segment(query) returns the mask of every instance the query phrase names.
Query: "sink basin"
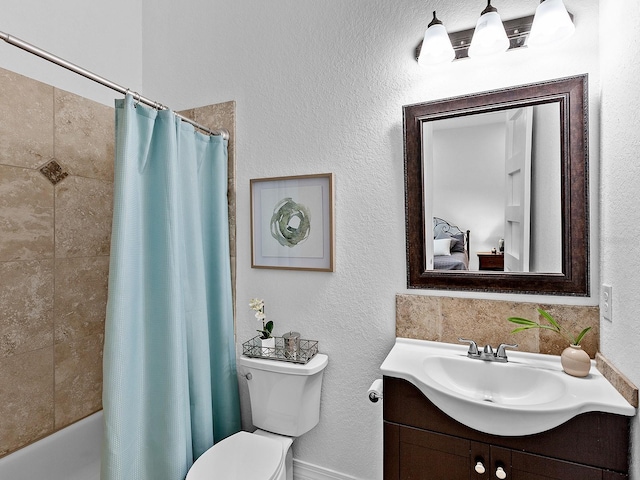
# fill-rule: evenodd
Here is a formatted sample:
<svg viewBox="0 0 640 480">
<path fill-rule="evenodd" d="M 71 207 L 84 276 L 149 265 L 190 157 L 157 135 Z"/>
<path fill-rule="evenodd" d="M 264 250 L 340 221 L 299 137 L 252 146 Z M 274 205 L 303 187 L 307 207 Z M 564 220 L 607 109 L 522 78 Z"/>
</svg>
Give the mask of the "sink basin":
<svg viewBox="0 0 640 480">
<path fill-rule="evenodd" d="M 509 363 L 490 362 L 466 357 L 467 346 L 399 338 L 381 366 L 383 375 L 404 379 L 412 383 L 433 403 L 452 418 L 472 428 L 486 433 L 504 436 L 517 436 L 534 434 L 551 429 L 582 413 L 596 411 L 632 416 L 637 412 L 593 366 L 588 376 L 584 378 L 573 377 L 564 373 L 558 356 L 537 354 L 515 351 L 508 351 Z"/>
<path fill-rule="evenodd" d="M 425 380 L 442 390 L 448 390 L 455 395 L 465 397 L 473 401 L 479 401 L 495 403 L 500 405 L 523 406 L 531 406 L 545 404 L 556 400 L 566 394 L 566 386 L 558 376 L 546 370 L 532 368 L 516 364 L 488 362 L 479 360 L 471 361 L 467 357 L 457 356 L 453 357 L 433 356 L 427 356 L 423 362 Z"/>
</svg>

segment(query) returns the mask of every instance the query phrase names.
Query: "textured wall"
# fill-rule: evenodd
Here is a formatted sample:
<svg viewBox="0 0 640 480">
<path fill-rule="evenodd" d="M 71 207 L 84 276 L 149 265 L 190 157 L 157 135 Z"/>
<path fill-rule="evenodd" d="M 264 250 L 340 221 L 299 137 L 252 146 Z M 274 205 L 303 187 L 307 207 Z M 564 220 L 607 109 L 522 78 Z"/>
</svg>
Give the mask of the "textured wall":
<svg viewBox="0 0 640 480">
<path fill-rule="evenodd" d="M 0 118 L 5 119 L 0 126 L 0 305 L 0 456 L 101 409 L 102 365 L 102 350 L 106 301 L 112 205 L 113 154 L 114 132 L 113 109 L 0 68 Z"/>
<path fill-rule="evenodd" d="M 628 245 L 626 240 L 640 237 L 640 195 L 638 186 L 640 182 L 640 90 L 637 85 L 640 74 L 640 36 L 625 34 L 640 23 L 640 4 L 635 0 L 625 0 L 614 2 L 603 0 L 601 4 L 601 30 L 602 112 L 601 175 L 602 181 L 601 216 L 602 282 L 613 286 L 613 322 L 602 319 L 601 347 L 604 354 L 637 385 L 640 385 L 640 357 L 638 353 L 640 333 L 638 285 L 640 281 L 640 257 L 637 245 Z M 640 479 L 640 419 L 636 416 L 633 423 L 633 479 Z"/>
</svg>

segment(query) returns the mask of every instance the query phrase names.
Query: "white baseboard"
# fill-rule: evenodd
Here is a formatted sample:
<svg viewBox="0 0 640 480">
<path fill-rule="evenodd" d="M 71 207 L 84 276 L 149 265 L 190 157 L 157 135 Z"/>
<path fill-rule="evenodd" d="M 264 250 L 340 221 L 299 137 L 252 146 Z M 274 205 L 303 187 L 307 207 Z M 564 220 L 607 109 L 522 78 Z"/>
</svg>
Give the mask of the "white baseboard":
<svg viewBox="0 0 640 480">
<path fill-rule="evenodd" d="M 293 476 L 294 480 L 360 480 L 355 477 L 321 467 L 302 461 L 294 459 L 293 462 Z"/>
</svg>

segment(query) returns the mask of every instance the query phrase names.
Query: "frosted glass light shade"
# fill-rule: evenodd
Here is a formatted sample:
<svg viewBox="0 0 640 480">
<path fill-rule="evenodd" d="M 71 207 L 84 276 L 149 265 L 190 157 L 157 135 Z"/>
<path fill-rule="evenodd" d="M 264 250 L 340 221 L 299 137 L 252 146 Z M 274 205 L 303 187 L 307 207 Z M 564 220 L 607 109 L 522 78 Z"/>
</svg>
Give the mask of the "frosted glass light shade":
<svg viewBox="0 0 640 480">
<path fill-rule="evenodd" d="M 534 19 L 526 45 L 530 47 L 536 47 L 551 44 L 566 39 L 574 33 L 575 27 L 570 17 L 562 0 L 546 0 L 541 3 L 537 7 Z"/>
<path fill-rule="evenodd" d="M 450 62 L 455 58 L 455 53 L 445 27 L 441 24 L 433 24 L 427 28 L 419 55 L 418 62 L 421 65 L 433 65 Z"/>
<path fill-rule="evenodd" d="M 503 52 L 509 49 L 510 43 L 503 24 L 499 15 L 495 10 L 481 15 L 477 22 L 468 52 L 469 57 L 478 57 L 491 55 Z"/>
</svg>

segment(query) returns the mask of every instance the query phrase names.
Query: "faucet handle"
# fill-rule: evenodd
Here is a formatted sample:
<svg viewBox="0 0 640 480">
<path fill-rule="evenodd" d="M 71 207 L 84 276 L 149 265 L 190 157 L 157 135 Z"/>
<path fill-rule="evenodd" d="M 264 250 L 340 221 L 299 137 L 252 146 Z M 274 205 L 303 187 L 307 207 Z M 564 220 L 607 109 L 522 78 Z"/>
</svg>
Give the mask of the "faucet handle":
<svg viewBox="0 0 640 480">
<path fill-rule="evenodd" d="M 464 343 L 469 343 L 469 346 L 468 355 L 477 355 L 479 354 L 476 342 L 472 340 L 466 339 L 460 337 L 459 339 L 458 337 L 458 341 Z"/>
<path fill-rule="evenodd" d="M 507 348 L 511 348 L 513 349 L 518 348 L 519 344 L 507 344 L 501 343 L 498 347 L 496 355 L 496 357 L 501 358 L 505 358 L 506 360 L 506 350 Z"/>
</svg>

